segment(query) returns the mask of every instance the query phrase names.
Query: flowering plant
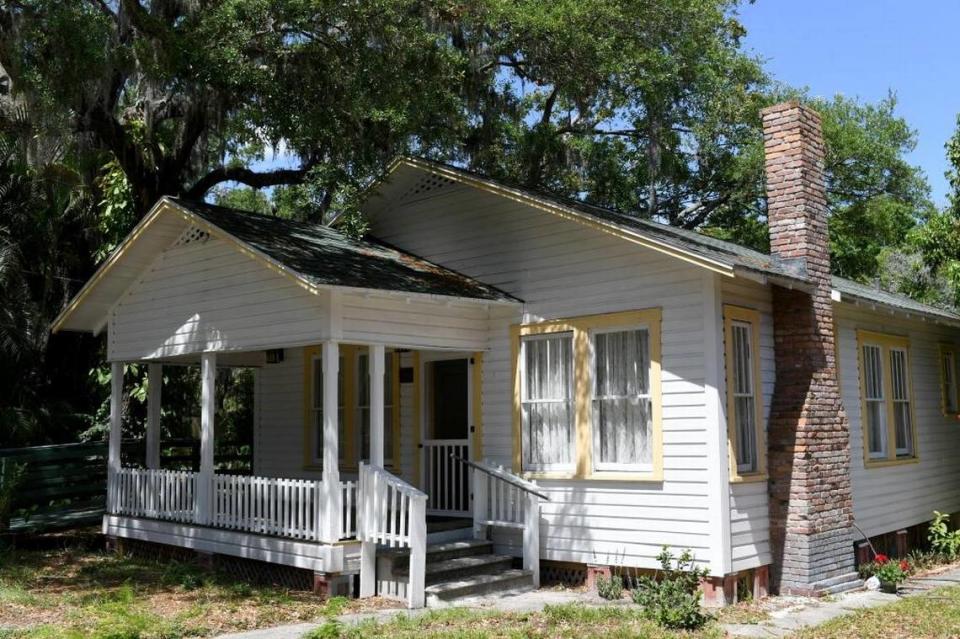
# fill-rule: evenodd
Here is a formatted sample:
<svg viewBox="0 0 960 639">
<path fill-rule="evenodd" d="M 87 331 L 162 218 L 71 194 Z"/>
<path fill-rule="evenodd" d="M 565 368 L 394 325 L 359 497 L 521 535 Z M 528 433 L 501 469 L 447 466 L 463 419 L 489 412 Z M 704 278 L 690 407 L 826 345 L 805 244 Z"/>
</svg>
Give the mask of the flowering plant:
<svg viewBox="0 0 960 639">
<path fill-rule="evenodd" d="M 905 580 L 911 571 L 911 566 L 906 560 L 894 561 L 890 560 L 886 555 L 879 553 L 875 556 L 874 562 L 875 566 L 873 573 L 882 583 L 893 584 L 897 584 Z"/>
</svg>

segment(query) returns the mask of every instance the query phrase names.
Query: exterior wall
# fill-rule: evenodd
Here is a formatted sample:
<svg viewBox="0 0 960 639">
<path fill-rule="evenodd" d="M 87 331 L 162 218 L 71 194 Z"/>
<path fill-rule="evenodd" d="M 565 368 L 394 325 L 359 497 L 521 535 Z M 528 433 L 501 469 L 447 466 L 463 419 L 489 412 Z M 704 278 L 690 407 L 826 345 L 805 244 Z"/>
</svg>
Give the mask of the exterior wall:
<svg viewBox="0 0 960 639">
<path fill-rule="evenodd" d="M 326 332 L 327 300 L 308 292 L 290 280 L 272 271 L 220 240 L 212 239 L 169 248 L 120 299 L 111 315 L 108 340 L 108 359 L 115 360 L 168 357 L 211 350 L 254 350 L 315 341 Z"/>
<path fill-rule="evenodd" d="M 508 466 L 512 463 L 512 399 L 509 325 L 516 322 L 662 307 L 662 368 L 664 448 L 664 481 L 539 480 L 550 501 L 543 504 L 541 526 L 542 559 L 653 567 L 662 544 L 693 549 L 698 559 L 720 566 L 717 526 L 722 517 L 711 497 L 717 472 L 711 466 L 708 447 L 717 426 L 708 422 L 704 386 L 705 338 L 704 297 L 706 285 L 715 282 L 702 269 L 577 224 L 475 189 L 449 185 L 435 195 L 385 211 L 372 219 L 372 234 L 393 245 L 506 290 L 525 301 L 523 316 L 491 321 L 483 371 L 483 456 Z M 500 549 L 519 549 L 508 535 Z"/>
<path fill-rule="evenodd" d="M 772 559 L 769 537 L 768 483 L 764 481 L 730 483 L 731 554 L 733 571 L 744 570 L 771 563 Z M 764 428 L 769 415 L 776 376 L 774 356 L 773 322 L 771 304 L 771 292 L 769 287 L 751 281 L 723 279 L 722 284 L 722 304 L 731 304 L 755 310 L 760 313 L 760 355 L 761 394 L 764 412 Z M 726 389 L 722 391 L 725 398 Z"/>
<path fill-rule="evenodd" d="M 255 473 L 271 477 L 320 479 L 321 471 L 304 468 L 304 348 L 290 348 L 285 350 L 285 360 L 278 364 L 268 364 L 259 369 L 257 385 L 254 458 Z M 401 457 L 398 475 L 414 485 L 419 481 L 414 476 L 414 456 L 415 450 L 413 400 L 413 383 L 402 383 L 400 388 Z M 401 367 L 413 366 L 413 353 L 401 353 Z M 352 479 L 356 473 L 342 468 L 341 479 Z"/>
<path fill-rule="evenodd" d="M 851 426 L 851 469 L 855 523 L 869 536 L 891 532 L 930 520 L 934 510 L 960 512 L 960 462 L 960 425 L 956 418 L 942 416 L 940 400 L 939 347 L 941 343 L 960 345 L 960 332 L 926 322 L 905 320 L 863 308 L 841 303 L 836 305 L 841 393 Z M 867 468 L 864 464 L 862 411 L 856 333 L 858 329 L 907 336 L 909 340 L 910 376 L 917 433 L 918 462 Z"/>
</svg>

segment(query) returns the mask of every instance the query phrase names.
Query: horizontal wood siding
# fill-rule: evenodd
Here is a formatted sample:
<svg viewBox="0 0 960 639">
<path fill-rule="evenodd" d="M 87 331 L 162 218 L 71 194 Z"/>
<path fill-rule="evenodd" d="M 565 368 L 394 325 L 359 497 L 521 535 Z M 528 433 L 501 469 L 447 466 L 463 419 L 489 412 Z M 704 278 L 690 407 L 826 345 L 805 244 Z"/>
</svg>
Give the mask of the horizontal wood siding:
<svg viewBox="0 0 960 639">
<path fill-rule="evenodd" d="M 835 305 L 839 332 L 841 394 L 851 427 L 851 468 L 854 514 L 857 525 L 869 536 L 890 532 L 927 521 L 932 518 L 933 510 L 960 512 L 960 424 L 956 419 L 942 416 L 940 405 L 939 343 L 960 344 L 960 332 L 926 322 L 899 319 L 883 313 L 847 304 Z M 917 433 L 919 462 L 894 466 L 866 468 L 863 457 L 863 433 L 856 333 L 859 329 L 904 336 L 910 340 L 910 368 Z"/>
<path fill-rule="evenodd" d="M 739 571 L 771 563 L 772 559 L 769 538 L 768 482 L 764 481 L 759 482 L 730 483 L 730 514 L 732 570 Z M 765 427 L 769 414 L 776 377 L 774 351 L 773 324 L 771 308 L 771 292 L 769 287 L 747 280 L 722 278 L 721 289 L 722 303 L 751 309 L 760 312 L 760 374 Z M 720 391 L 724 400 L 722 410 L 726 410 L 726 388 Z"/>
<path fill-rule="evenodd" d="M 212 239 L 167 249 L 142 277 L 119 301 L 112 314 L 108 344 L 110 360 L 127 360 L 173 356 L 212 350 L 251 350 L 306 343 L 320 339 L 326 330 L 326 300 L 305 290 L 292 281 L 274 272 L 222 241 Z"/>
<path fill-rule="evenodd" d="M 543 559 L 656 567 L 655 557 L 663 544 L 692 549 L 700 561 L 709 561 L 711 526 L 708 515 L 707 425 L 704 396 L 703 279 L 700 269 L 578 224 L 480 191 L 459 187 L 440 190 L 440 195 L 376 215 L 372 221 L 374 235 L 425 258 L 497 286 L 525 300 L 524 316 L 490 320 L 484 363 L 483 390 L 483 443 L 485 456 L 508 466 L 512 459 L 511 375 L 509 325 L 514 322 L 659 307 L 663 309 L 664 482 L 544 480 L 538 481 L 550 498 L 542 507 L 541 547 Z M 509 537 L 501 539 L 501 549 L 519 551 Z"/>
</svg>

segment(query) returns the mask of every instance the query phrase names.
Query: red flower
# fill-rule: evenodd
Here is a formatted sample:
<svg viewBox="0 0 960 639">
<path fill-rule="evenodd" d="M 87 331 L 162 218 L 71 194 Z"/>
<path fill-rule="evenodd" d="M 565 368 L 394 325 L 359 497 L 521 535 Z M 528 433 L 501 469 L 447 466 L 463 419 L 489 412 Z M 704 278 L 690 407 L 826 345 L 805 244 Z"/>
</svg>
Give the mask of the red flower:
<svg viewBox="0 0 960 639">
<path fill-rule="evenodd" d="M 910 570 L 910 566 L 908 562 L 905 560 L 901 560 L 899 564 L 900 569 L 905 572 L 907 572 Z"/>
<path fill-rule="evenodd" d="M 879 553 L 875 555 L 875 562 L 879 564 L 883 564 L 887 562 L 889 558 L 884 554 L 880 553 Z"/>
</svg>

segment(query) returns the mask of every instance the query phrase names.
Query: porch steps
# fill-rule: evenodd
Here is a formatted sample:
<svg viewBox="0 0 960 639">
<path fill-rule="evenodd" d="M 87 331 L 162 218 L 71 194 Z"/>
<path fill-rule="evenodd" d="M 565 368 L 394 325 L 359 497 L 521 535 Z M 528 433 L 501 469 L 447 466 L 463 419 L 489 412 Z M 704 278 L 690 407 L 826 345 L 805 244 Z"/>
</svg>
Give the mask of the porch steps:
<svg viewBox="0 0 960 639">
<path fill-rule="evenodd" d="M 512 568 L 514 557 L 494 554 L 492 542 L 484 540 L 464 539 L 455 541 L 428 545 L 425 570 L 426 594 L 427 607 L 440 607 L 452 604 L 461 599 L 486 595 L 507 594 L 533 589 L 532 572 Z M 379 552 L 379 558 L 391 561 L 389 572 L 397 581 L 407 581 L 409 577 L 409 551 L 395 549 Z"/>
</svg>

